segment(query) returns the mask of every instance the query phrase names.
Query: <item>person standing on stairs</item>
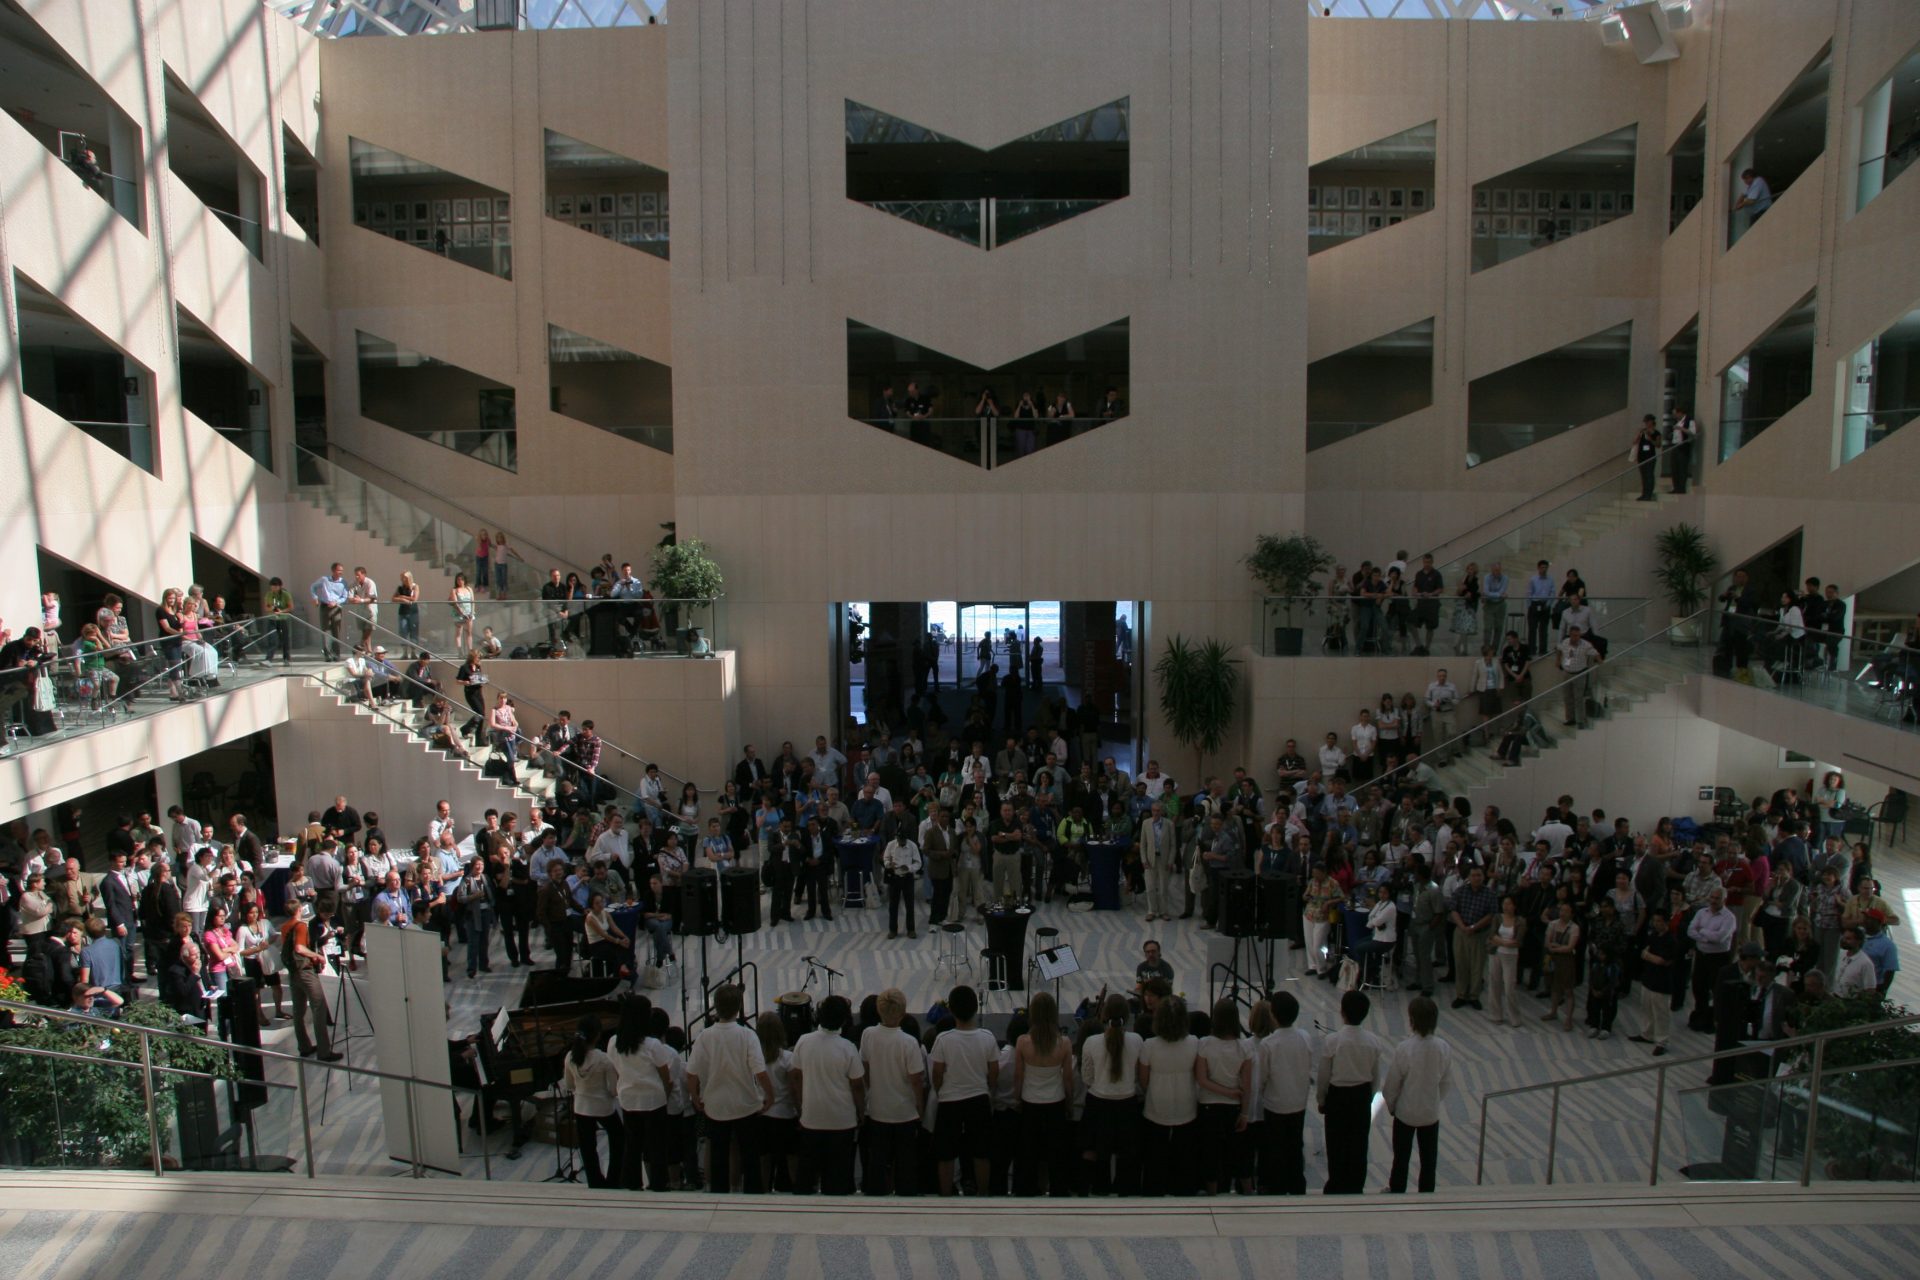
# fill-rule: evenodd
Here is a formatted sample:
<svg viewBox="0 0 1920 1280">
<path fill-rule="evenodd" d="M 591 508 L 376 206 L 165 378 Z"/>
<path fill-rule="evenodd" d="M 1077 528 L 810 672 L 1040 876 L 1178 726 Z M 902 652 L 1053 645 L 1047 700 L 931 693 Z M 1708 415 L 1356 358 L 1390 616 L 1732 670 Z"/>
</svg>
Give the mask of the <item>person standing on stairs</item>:
<svg viewBox="0 0 1920 1280">
<path fill-rule="evenodd" d="M 353 580 L 350 586 L 348 600 L 355 608 L 355 615 L 359 628 L 359 643 L 364 647 L 370 647 L 378 620 L 379 598 L 377 584 L 368 575 L 363 566 L 356 566 Z"/>
<path fill-rule="evenodd" d="M 480 655 L 476 650 L 469 649 L 465 660 L 456 672 L 456 680 L 463 688 L 465 700 L 471 714 L 460 730 L 460 735 L 478 746 L 484 742 L 482 731 L 487 725 L 487 714 L 484 702 L 484 691 L 488 678 L 482 667 Z"/>
<path fill-rule="evenodd" d="M 339 661 L 342 651 L 342 634 L 344 610 L 350 595 L 342 563 L 333 563 L 327 573 L 313 583 L 310 594 L 318 610 L 321 629 L 332 641 L 324 646 L 323 658 L 328 661 Z"/>
<path fill-rule="evenodd" d="M 1526 616 L 1528 649 L 1536 657 L 1547 653 L 1552 610 L 1557 594 L 1557 587 L 1549 572 L 1549 561 L 1542 559 L 1537 562 L 1536 572 L 1527 583 L 1527 609 Z"/>
<path fill-rule="evenodd" d="M 1690 407 L 1681 407 L 1676 409 L 1669 437 L 1670 449 L 1670 472 L 1673 483 L 1672 494 L 1685 495 L 1689 481 L 1695 442 L 1699 434 L 1699 424 L 1692 415 Z"/>
<path fill-rule="evenodd" d="M 1566 726 L 1584 728 L 1590 721 L 1587 708 L 1590 678 L 1588 672 L 1602 660 L 1596 648 L 1583 637 L 1581 630 L 1576 626 L 1568 628 L 1566 637 L 1559 646 L 1558 664 L 1562 675 L 1563 704 Z"/>
<path fill-rule="evenodd" d="M 1640 468 L 1641 492 L 1636 501 L 1645 502 L 1656 501 L 1655 495 L 1660 447 L 1660 435 L 1653 414 L 1643 415 L 1640 429 L 1629 448 L 1629 459 Z"/>
<path fill-rule="evenodd" d="M 280 577 L 271 577 L 263 603 L 268 643 L 266 653 L 269 660 L 275 647 L 279 649 L 283 667 L 291 664 L 291 647 L 293 599 Z"/>
<path fill-rule="evenodd" d="M 490 743 L 504 773 L 504 781 L 510 786 L 519 786 L 516 768 L 517 752 L 520 735 L 513 700 L 503 691 L 496 694 L 496 702 L 488 721 Z"/>
</svg>

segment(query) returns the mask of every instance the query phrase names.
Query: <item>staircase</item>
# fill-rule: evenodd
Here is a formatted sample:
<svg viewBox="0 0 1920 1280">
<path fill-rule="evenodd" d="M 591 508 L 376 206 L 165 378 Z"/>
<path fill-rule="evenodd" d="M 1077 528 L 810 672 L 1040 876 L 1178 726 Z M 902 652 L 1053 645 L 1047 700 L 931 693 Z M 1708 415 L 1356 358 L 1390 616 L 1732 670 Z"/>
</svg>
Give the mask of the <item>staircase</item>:
<svg viewBox="0 0 1920 1280">
<path fill-rule="evenodd" d="M 1588 509 L 1564 523 L 1527 527 L 1532 536 L 1521 542 L 1515 550 L 1500 552 L 1510 577 L 1517 573 L 1523 578 L 1538 561 L 1543 559 L 1554 565 L 1567 564 L 1581 547 L 1681 500 L 1662 488 L 1653 501 L 1639 502 L 1637 495 L 1617 496 L 1590 505 Z M 1481 559 L 1483 571 L 1488 562 Z"/>
<path fill-rule="evenodd" d="M 377 730 L 405 738 L 420 752 L 445 760 L 481 787 L 497 793 L 499 807 L 523 807 L 529 803 L 546 804 L 554 793 L 556 779 L 531 769 L 524 758 L 516 763 L 519 786 L 513 786 L 485 774 L 484 765 L 496 755 L 489 745 L 471 748 L 466 756 L 432 747 L 419 731 L 425 722 L 425 712 L 415 710 L 405 698 L 371 707 L 344 694 L 343 667 L 331 667 L 304 678 L 306 684 L 338 705 L 350 709 L 356 717 L 373 721 Z M 455 704 L 456 728 L 469 714 L 463 702 Z"/>
<path fill-rule="evenodd" d="M 1542 743 L 1538 735 L 1523 748 L 1521 765 L 1507 766 L 1493 754 L 1498 738 L 1474 743 L 1443 765 L 1432 765 L 1439 789 L 1450 795 L 1473 795 L 1476 789 L 1486 788 L 1515 768 L 1526 768 L 1526 762 L 1616 718 L 1631 714 L 1634 708 L 1699 673 L 1703 649 L 1672 647 L 1665 631 L 1629 646 L 1617 636 L 1608 659 L 1595 669 L 1598 685 L 1592 694 L 1601 704 L 1585 729 L 1565 725 L 1563 694 L 1550 658 L 1539 660 L 1554 681 L 1523 706 L 1537 718 L 1546 740 Z M 1500 732 L 1508 726 L 1517 707 L 1501 716 Z"/>
</svg>

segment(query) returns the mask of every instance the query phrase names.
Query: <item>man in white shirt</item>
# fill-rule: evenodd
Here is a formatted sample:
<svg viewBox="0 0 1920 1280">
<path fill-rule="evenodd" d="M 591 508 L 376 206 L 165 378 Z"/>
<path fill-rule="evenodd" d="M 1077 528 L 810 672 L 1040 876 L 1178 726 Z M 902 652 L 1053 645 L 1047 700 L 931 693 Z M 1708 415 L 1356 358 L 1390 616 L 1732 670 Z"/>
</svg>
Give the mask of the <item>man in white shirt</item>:
<svg viewBox="0 0 1920 1280">
<path fill-rule="evenodd" d="M 758 1157 L 755 1127 L 748 1122 L 773 1106 L 774 1090 L 757 1034 L 737 1021 L 742 1008 L 743 993 L 739 985 L 729 984 L 719 987 L 714 996 L 715 1021 L 696 1037 L 687 1070 L 688 1097 L 695 1110 L 705 1118 L 710 1152 L 708 1190 L 723 1195 L 731 1189 L 731 1146 L 738 1139 L 744 1164 L 750 1168 Z"/>
<path fill-rule="evenodd" d="M 832 995 L 822 1002 L 818 1016 L 820 1029 L 801 1036 L 794 1047 L 789 1082 L 799 1108 L 802 1151 L 801 1186 L 830 1195 L 851 1195 L 854 1190 L 853 1174 L 856 1136 L 864 1094 L 864 1069 L 859 1050 L 841 1034 L 851 1014 L 846 998 Z"/>
<path fill-rule="evenodd" d="M 1359 720 L 1350 730 L 1351 754 L 1348 758 L 1351 774 L 1355 782 L 1366 782 L 1374 776 L 1374 756 L 1377 748 L 1378 730 L 1374 724 L 1369 709 L 1362 708 L 1359 713 Z"/>
<path fill-rule="evenodd" d="M 443 799 L 437 803 L 435 816 L 429 821 L 428 837 L 433 846 L 438 847 L 443 832 L 454 832 L 456 840 L 459 838 L 456 829 L 456 821 L 451 812 L 450 803 Z"/>
<path fill-rule="evenodd" d="M 816 737 L 815 750 L 808 756 L 814 766 L 814 782 L 823 787 L 832 787 L 839 784 L 839 768 L 847 763 L 846 756 L 837 749 L 830 746 L 824 734 Z"/>
<path fill-rule="evenodd" d="M 1770 184 L 1751 167 L 1741 172 L 1741 189 L 1739 198 L 1732 207 L 1731 212 L 1749 211 L 1748 226 L 1753 226 L 1770 207 L 1773 201 Z"/>
<path fill-rule="evenodd" d="M 1269 1003 L 1280 1028 L 1260 1041 L 1257 1070 L 1264 1121 L 1265 1150 L 1260 1163 L 1261 1171 L 1276 1170 L 1272 1181 L 1260 1187 L 1262 1194 L 1305 1195 L 1303 1143 L 1305 1115 L 1313 1080 L 1313 1047 L 1308 1032 L 1296 1025 L 1300 1004 L 1292 993 L 1281 990 L 1273 995 Z"/>
<path fill-rule="evenodd" d="M 882 864 L 887 887 L 889 940 L 898 939 L 899 906 L 904 902 L 908 939 L 917 939 L 915 924 L 915 901 L 918 893 L 921 856 L 919 847 L 909 834 L 910 827 L 903 823 L 883 851 Z"/>
<path fill-rule="evenodd" d="M 1321 1049 L 1317 1079 L 1319 1109 L 1323 1117 L 1328 1173 L 1324 1194 L 1363 1194 L 1366 1180 L 1373 1094 L 1378 1092 L 1389 1048 L 1381 1039 L 1360 1027 L 1370 1010 L 1370 1001 L 1363 991 L 1346 991 L 1341 1000 L 1342 1027 L 1327 1038 Z"/>
<path fill-rule="evenodd" d="M 364 567 L 356 567 L 353 579 L 348 589 L 348 602 L 353 608 L 353 613 L 360 629 L 359 645 L 370 650 L 378 620 L 379 596 L 377 584 L 368 576 Z"/>
<path fill-rule="evenodd" d="M 1146 794 L 1149 800 L 1158 800 L 1165 789 L 1169 780 L 1161 771 L 1159 761 L 1149 760 L 1145 771 L 1138 780 L 1145 784 Z"/>
<path fill-rule="evenodd" d="M 1875 970 L 1871 960 L 1863 951 L 1864 935 L 1858 927 L 1847 927 L 1841 935 L 1842 955 L 1838 963 L 1832 990 L 1834 996 L 1843 997 L 1876 990 L 1878 985 Z"/>
<path fill-rule="evenodd" d="M 1710 890 L 1707 905 L 1694 913 L 1687 927 L 1687 933 L 1694 945 L 1696 956 L 1692 974 L 1692 988 L 1695 1005 L 1688 1024 L 1692 1029 L 1711 1033 L 1714 1027 L 1712 1010 L 1715 989 L 1721 972 L 1729 961 L 1737 924 L 1737 915 L 1726 906 L 1726 893 L 1724 887 L 1716 886 Z"/>
<path fill-rule="evenodd" d="M 1405 1193 L 1413 1146 L 1417 1137 L 1420 1153 L 1419 1192 L 1428 1193 L 1435 1191 L 1438 1131 L 1441 1101 L 1450 1088 L 1451 1046 L 1434 1035 L 1439 1011 L 1434 1001 L 1422 995 L 1409 1002 L 1408 1017 L 1412 1033 L 1394 1049 L 1382 1089 L 1386 1109 L 1393 1118 L 1392 1133 L 1393 1156 L 1388 1187 L 1389 1193 Z"/>
<path fill-rule="evenodd" d="M 1321 778 L 1330 782 L 1336 773 L 1343 769 L 1347 760 L 1346 754 L 1338 745 L 1337 734 L 1329 731 L 1325 741 L 1318 751 Z"/>
<path fill-rule="evenodd" d="M 1457 731 L 1456 709 L 1460 699 L 1459 690 L 1450 679 L 1446 669 L 1437 669 L 1435 677 L 1426 688 L 1425 703 L 1431 720 L 1426 739 L 1428 746 L 1424 754 L 1432 765 L 1444 764 L 1451 749 L 1447 746 L 1455 738 Z"/>
<path fill-rule="evenodd" d="M 1000 1077 L 999 1046 L 993 1033 L 975 1025 L 979 1010 L 978 995 L 971 986 L 959 985 L 951 991 L 947 1003 L 956 1025 L 938 1036 L 930 1054 L 932 1079 L 939 1105 L 936 1119 L 935 1146 L 940 1194 L 954 1195 L 956 1160 L 973 1160 L 975 1194 L 986 1195 L 991 1187 L 991 1091 Z"/>
<path fill-rule="evenodd" d="M 1558 665 L 1562 675 L 1562 687 L 1565 722 L 1568 727 L 1585 727 L 1589 722 L 1587 709 L 1589 678 L 1587 672 L 1601 661 L 1600 654 L 1577 627 L 1569 627 L 1565 638 L 1558 647 Z"/>
<path fill-rule="evenodd" d="M 1549 845 L 1550 857 L 1557 859 L 1563 856 L 1566 842 L 1573 834 L 1573 829 L 1564 821 L 1558 808 L 1550 805 L 1545 813 L 1543 823 L 1531 833 L 1531 839 L 1536 843 L 1544 839 Z"/>
<path fill-rule="evenodd" d="M 890 988 L 877 995 L 876 1008 L 881 1025 L 869 1027 L 862 1034 L 859 1051 L 867 1082 L 868 1111 L 862 1152 L 863 1192 L 868 1195 L 917 1194 L 918 1140 L 926 1094 L 926 1057 L 918 1042 L 900 1027 L 906 1011 L 906 997 L 898 988 Z"/>
<path fill-rule="evenodd" d="M 611 865 L 616 861 L 624 871 L 632 868 L 632 851 L 630 834 L 625 830 L 623 817 L 617 812 L 610 817 L 608 827 L 596 838 L 588 861 L 604 861 Z"/>
</svg>

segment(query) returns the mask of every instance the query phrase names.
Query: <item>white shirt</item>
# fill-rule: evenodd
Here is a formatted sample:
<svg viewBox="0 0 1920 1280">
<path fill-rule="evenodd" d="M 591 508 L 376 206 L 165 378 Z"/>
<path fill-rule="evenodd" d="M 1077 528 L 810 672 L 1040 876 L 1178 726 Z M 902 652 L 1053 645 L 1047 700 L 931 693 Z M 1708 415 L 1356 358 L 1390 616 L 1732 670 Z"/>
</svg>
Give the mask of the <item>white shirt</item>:
<svg viewBox="0 0 1920 1280">
<path fill-rule="evenodd" d="M 1764 178 L 1756 174 L 1752 181 L 1744 187 L 1742 194 L 1753 214 L 1757 215 L 1769 208 L 1773 200 L 1769 184 Z"/>
<path fill-rule="evenodd" d="M 1543 840 L 1548 841 L 1551 857 L 1558 858 L 1564 856 L 1565 843 L 1573 833 L 1573 828 L 1562 821 L 1545 822 L 1531 833 L 1532 842 Z"/>
<path fill-rule="evenodd" d="M 602 832 L 595 842 L 589 861 L 602 860 L 611 864 L 617 861 L 622 868 L 630 868 L 632 864 L 631 837 L 624 827 L 618 830 L 610 829 Z"/>
<path fill-rule="evenodd" d="M 937 1092 L 940 1102 L 947 1103 L 987 1095 L 989 1086 L 987 1066 L 998 1061 L 999 1047 L 993 1032 L 977 1027 L 969 1030 L 951 1029 L 936 1037 L 931 1053 L 932 1064 L 944 1066 Z"/>
<path fill-rule="evenodd" d="M 768 1070 L 756 1033 L 737 1022 L 719 1022 L 707 1028 L 694 1043 L 687 1074 L 699 1084 L 698 1094 L 706 1115 L 715 1120 L 725 1122 L 757 1114 L 763 1110 L 764 1098 L 757 1077 Z"/>
<path fill-rule="evenodd" d="M 431 847 L 438 848 L 443 832 L 454 832 L 457 840 L 457 820 L 451 813 L 447 818 L 443 819 L 437 816 L 430 820 L 428 834 Z"/>
<path fill-rule="evenodd" d="M 991 758 L 985 755 L 968 755 L 962 760 L 960 776 L 970 782 L 978 776 L 983 775 L 990 779 L 993 773 Z"/>
<path fill-rule="evenodd" d="M 858 1123 L 850 1082 L 862 1079 L 864 1072 L 859 1051 L 838 1032 L 821 1029 L 803 1035 L 794 1046 L 792 1067 L 803 1077 L 800 1120 L 803 1128 L 816 1131 L 852 1130 Z"/>
<path fill-rule="evenodd" d="M 920 1116 L 912 1079 L 925 1073 L 925 1054 L 916 1040 L 898 1027 L 872 1026 L 863 1031 L 858 1052 L 868 1080 L 867 1115 L 874 1121 L 891 1124 L 918 1120 Z"/>
<path fill-rule="evenodd" d="M 1379 943 L 1392 943 L 1397 937 L 1397 907 L 1390 898 L 1374 905 L 1369 912 L 1367 923 L 1372 933 L 1372 940 Z"/>
<path fill-rule="evenodd" d="M 1838 998 L 1877 989 L 1877 979 L 1874 966 L 1863 950 L 1848 956 L 1842 951 L 1831 993 Z"/>
<path fill-rule="evenodd" d="M 1599 660 L 1598 652 L 1584 637 L 1577 641 L 1569 639 L 1562 641 L 1558 647 L 1561 670 L 1569 674 L 1578 674 L 1583 672 L 1591 665 Z"/>
<path fill-rule="evenodd" d="M 1389 1113 L 1404 1124 L 1417 1128 L 1437 1123 L 1440 1118 L 1440 1104 L 1450 1087 L 1451 1050 L 1447 1043 L 1433 1036 L 1410 1035 L 1393 1050 L 1382 1090 Z"/>
<path fill-rule="evenodd" d="M 1131 1100 L 1137 1092 L 1137 1067 L 1143 1045 L 1142 1036 L 1127 1030 L 1123 1035 L 1119 1079 L 1113 1079 L 1110 1073 L 1105 1033 L 1098 1032 L 1090 1036 L 1083 1044 L 1080 1076 L 1091 1096 L 1113 1100 Z"/>
<path fill-rule="evenodd" d="M 1730 951 L 1737 918 L 1732 911 L 1723 906 L 1717 912 L 1709 905 L 1695 912 L 1688 925 L 1688 935 L 1703 954 L 1723 954 Z"/>
<path fill-rule="evenodd" d="M 793 1056 L 791 1051 L 783 1049 L 775 1062 L 769 1065 L 769 1075 L 774 1097 L 773 1103 L 765 1113 L 769 1119 L 794 1120 L 797 1115 L 791 1087 L 791 1074 L 793 1067 Z"/>
<path fill-rule="evenodd" d="M 613 1063 L 605 1053 L 595 1048 L 589 1048 L 582 1063 L 576 1066 L 571 1051 L 567 1053 L 563 1070 L 564 1091 L 573 1095 L 573 1114 L 600 1117 L 613 1115 L 618 1106 L 619 1075 Z"/>
<path fill-rule="evenodd" d="M 608 1056 L 615 1067 L 618 1078 L 617 1099 L 621 1110 L 641 1112 L 655 1110 L 668 1105 L 672 1066 L 678 1055 L 661 1040 L 649 1036 L 634 1053 L 622 1053 L 616 1048 Z M 660 1070 L 663 1066 L 669 1069 L 669 1084 L 662 1084 Z"/>
<path fill-rule="evenodd" d="M 1443 682 L 1437 680 L 1430 683 L 1426 690 L 1425 701 L 1430 710 L 1446 711 L 1459 702 L 1459 690 L 1450 680 Z"/>
<path fill-rule="evenodd" d="M 915 875 L 921 868 L 921 857 L 918 845 L 912 840 L 897 839 L 886 846 L 883 856 L 883 865 L 886 872 L 893 875 Z"/>
<path fill-rule="evenodd" d="M 1279 1114 L 1291 1114 L 1305 1110 L 1312 1087 L 1313 1053 L 1311 1038 L 1306 1030 L 1296 1026 L 1275 1030 L 1260 1042 L 1258 1056 L 1261 1104 L 1265 1110 Z"/>
<path fill-rule="evenodd" d="M 1378 729 L 1371 723 L 1357 723 L 1350 729 L 1350 737 L 1354 748 L 1353 755 L 1361 759 L 1371 759 L 1375 751 L 1378 737 Z"/>
<path fill-rule="evenodd" d="M 1165 774 L 1143 774 L 1139 781 L 1145 784 L 1147 796 L 1151 799 L 1158 799 L 1165 789 L 1168 779 Z"/>
<path fill-rule="evenodd" d="M 1198 1056 L 1206 1062 L 1209 1081 L 1216 1085 L 1238 1087 L 1241 1066 L 1252 1061 L 1257 1051 L 1256 1043 L 1251 1037 L 1245 1036 L 1230 1040 L 1210 1035 L 1199 1041 Z M 1241 1106 L 1245 1099 L 1235 1100 L 1209 1090 L 1198 1090 L 1197 1097 L 1200 1105 L 1224 1105 Z"/>
<path fill-rule="evenodd" d="M 1328 1037 L 1321 1049 L 1317 1086 L 1318 1101 L 1324 1105 L 1330 1087 L 1365 1085 L 1372 1091 L 1378 1091 L 1389 1049 L 1383 1040 L 1360 1027 L 1345 1025 Z"/>
<path fill-rule="evenodd" d="M 1329 778 L 1346 763 L 1346 754 L 1337 746 L 1321 746 L 1318 751 L 1318 757 L 1323 777 Z"/>
<path fill-rule="evenodd" d="M 1197 1116 L 1196 1084 L 1193 1077 L 1193 1065 L 1199 1053 L 1199 1041 L 1189 1034 L 1178 1041 L 1168 1041 L 1157 1035 L 1143 1044 L 1139 1063 L 1149 1074 L 1143 1116 L 1150 1123 L 1165 1126 L 1176 1126 L 1193 1121 Z"/>
</svg>

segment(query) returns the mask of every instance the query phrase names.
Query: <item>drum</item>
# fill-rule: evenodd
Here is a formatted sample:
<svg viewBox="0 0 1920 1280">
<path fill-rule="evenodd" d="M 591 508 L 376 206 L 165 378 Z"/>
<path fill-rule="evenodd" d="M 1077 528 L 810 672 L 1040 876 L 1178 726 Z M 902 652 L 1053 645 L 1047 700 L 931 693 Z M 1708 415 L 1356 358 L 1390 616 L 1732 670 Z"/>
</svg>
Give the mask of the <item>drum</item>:
<svg viewBox="0 0 1920 1280">
<path fill-rule="evenodd" d="M 681 886 L 681 907 L 684 932 L 689 936 L 711 936 L 719 931 L 719 880 L 717 872 L 711 867 L 689 868 L 683 875 Z"/>
<path fill-rule="evenodd" d="M 802 1036 L 813 1030 L 815 1025 L 813 1000 L 805 991 L 793 991 L 781 995 L 776 1002 L 776 1010 L 790 1047 Z"/>
<path fill-rule="evenodd" d="M 1297 879 L 1292 875 L 1264 874 L 1258 877 L 1258 937 L 1269 940 L 1288 939 L 1292 938 L 1300 916 Z"/>
<path fill-rule="evenodd" d="M 1221 932 L 1224 936 L 1236 938 L 1254 936 L 1256 921 L 1256 877 L 1252 871 L 1226 871 L 1219 876 L 1221 898 L 1220 911 Z"/>
<path fill-rule="evenodd" d="M 735 867 L 721 873 L 719 879 L 722 907 L 722 919 L 728 934 L 744 935 L 756 932 L 761 928 L 760 894 L 761 888 L 759 873 L 751 869 Z"/>
</svg>

